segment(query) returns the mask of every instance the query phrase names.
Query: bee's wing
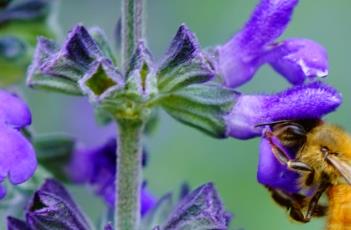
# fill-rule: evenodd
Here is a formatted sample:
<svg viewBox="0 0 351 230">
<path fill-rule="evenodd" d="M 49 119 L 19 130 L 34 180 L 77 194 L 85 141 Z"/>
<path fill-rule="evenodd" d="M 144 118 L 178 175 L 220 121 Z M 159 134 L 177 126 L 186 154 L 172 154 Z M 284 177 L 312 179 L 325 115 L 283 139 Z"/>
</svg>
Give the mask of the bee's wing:
<svg viewBox="0 0 351 230">
<path fill-rule="evenodd" d="M 351 165 L 348 163 L 344 161 L 333 155 L 329 155 L 328 154 L 327 159 L 339 172 L 344 178 L 348 184 L 351 184 Z"/>
</svg>

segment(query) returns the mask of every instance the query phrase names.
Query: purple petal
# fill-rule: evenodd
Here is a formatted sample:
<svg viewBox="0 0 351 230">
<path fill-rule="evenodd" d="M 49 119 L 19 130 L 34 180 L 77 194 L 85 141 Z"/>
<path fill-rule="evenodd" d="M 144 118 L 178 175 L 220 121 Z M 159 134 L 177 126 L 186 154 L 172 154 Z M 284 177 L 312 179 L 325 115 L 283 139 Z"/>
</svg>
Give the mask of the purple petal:
<svg viewBox="0 0 351 230">
<path fill-rule="evenodd" d="M 281 120 L 317 119 L 335 110 L 342 103 L 342 96 L 337 90 L 321 82 L 314 82 L 308 84 L 292 87 L 285 91 L 270 95 L 241 95 L 238 99 L 231 112 L 225 117 L 227 129 L 227 135 L 230 136 L 241 139 L 246 139 L 261 135 L 262 128 L 255 127 L 257 124 Z"/>
<path fill-rule="evenodd" d="M 297 4 L 299 0 L 261 0 L 249 20 L 241 31 L 234 36 L 225 44 L 218 49 L 218 66 L 219 70 L 223 76 L 226 85 L 232 87 L 238 86 L 246 82 L 251 79 L 253 75 L 262 63 L 260 59 L 263 54 L 264 56 L 264 48 L 271 43 L 283 33 L 291 17 L 294 8 Z"/>
<path fill-rule="evenodd" d="M 29 179 L 34 173 L 37 166 L 37 163 L 34 150 L 32 146 L 28 140 L 18 131 L 14 129 L 8 127 L 4 125 L 0 125 L 0 177 L 4 177 L 8 175 L 10 180 L 13 184 L 17 184 L 22 183 Z"/>
<path fill-rule="evenodd" d="M 157 201 L 155 197 L 150 193 L 146 186 L 147 185 L 143 185 L 143 187 L 141 193 L 141 215 L 143 216 L 156 205 Z"/>
<path fill-rule="evenodd" d="M 20 98 L 15 95 L 3 90 L 0 90 L 0 121 L 4 122 L 9 125 L 15 128 L 22 128 L 31 124 L 31 114 L 29 108 Z"/>
<path fill-rule="evenodd" d="M 305 39 L 289 39 L 275 45 L 272 49 L 267 56 L 267 60 L 277 72 L 284 76 L 290 83 L 295 84 L 302 84 L 306 79 L 313 80 L 319 77 L 324 77 L 328 75 L 328 56 L 326 50 L 322 46 L 315 42 L 311 40 Z"/>
<path fill-rule="evenodd" d="M 260 144 L 259 159 L 258 164 L 257 179 L 260 183 L 273 188 L 278 188 L 283 190 L 287 192 L 297 192 L 299 188 L 297 179 L 299 178 L 299 174 L 290 170 L 288 170 L 286 166 L 282 165 L 277 159 L 272 152 L 271 146 L 267 139 L 262 139 Z"/>
</svg>

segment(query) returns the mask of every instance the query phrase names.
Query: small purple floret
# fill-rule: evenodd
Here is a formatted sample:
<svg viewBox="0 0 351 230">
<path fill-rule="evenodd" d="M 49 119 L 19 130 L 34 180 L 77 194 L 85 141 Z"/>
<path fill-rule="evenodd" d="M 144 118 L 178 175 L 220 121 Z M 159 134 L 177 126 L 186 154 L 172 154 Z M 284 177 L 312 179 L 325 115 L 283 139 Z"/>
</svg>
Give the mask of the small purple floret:
<svg viewBox="0 0 351 230">
<path fill-rule="evenodd" d="M 0 166 L 0 183 L 7 177 L 12 184 L 19 184 L 28 180 L 34 173 L 37 166 L 37 163 L 34 150 L 31 144 L 22 134 L 19 129 L 24 128 L 31 124 L 31 114 L 28 107 L 20 98 L 15 95 L 2 90 L 0 90 Z M 6 193 L 6 189 L 0 184 L 0 198 L 4 197 Z"/>
<path fill-rule="evenodd" d="M 335 110 L 342 103 L 342 96 L 336 89 L 322 82 L 315 82 L 307 84 L 296 86 L 275 94 L 269 95 L 241 95 L 229 114 L 225 117 L 227 126 L 227 135 L 230 136 L 241 139 L 246 139 L 262 135 L 262 127 L 256 127 L 258 124 L 281 120 L 313 119 L 317 119 Z"/>
<path fill-rule="evenodd" d="M 217 66 L 219 74 L 223 76 L 224 84 L 230 87 L 237 87 L 249 81 L 254 75 L 261 65 L 267 63 L 271 64 L 276 71 L 284 76 L 290 82 L 294 84 L 301 84 L 307 79 L 326 76 L 328 72 L 328 60 L 325 50 L 318 43 L 305 39 L 290 39 L 274 45 L 274 42 L 285 30 L 291 18 L 294 9 L 299 0 L 261 0 L 252 14 L 246 25 L 225 44 L 221 46 L 217 49 L 218 60 L 217 61 Z"/>
</svg>

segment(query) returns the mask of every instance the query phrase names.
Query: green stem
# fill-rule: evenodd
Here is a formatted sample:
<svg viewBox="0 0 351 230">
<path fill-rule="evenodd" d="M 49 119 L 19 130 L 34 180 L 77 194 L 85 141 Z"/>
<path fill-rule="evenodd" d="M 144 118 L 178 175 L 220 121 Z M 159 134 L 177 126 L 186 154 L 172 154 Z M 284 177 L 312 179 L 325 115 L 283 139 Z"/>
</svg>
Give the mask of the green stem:
<svg viewBox="0 0 351 230">
<path fill-rule="evenodd" d="M 130 60 L 135 48 L 138 41 L 143 38 L 143 0 L 122 0 L 122 16 L 121 20 L 122 26 L 122 37 L 121 35 L 122 43 L 122 66 L 124 73 L 127 71 Z"/>
<path fill-rule="evenodd" d="M 119 130 L 118 135 L 117 161 L 116 188 L 115 218 L 115 230 L 137 230 L 140 222 L 140 194 L 142 178 L 142 143 L 141 143 L 143 127 L 143 123 L 139 121 L 127 120 L 118 120 L 118 126 Z"/>
</svg>

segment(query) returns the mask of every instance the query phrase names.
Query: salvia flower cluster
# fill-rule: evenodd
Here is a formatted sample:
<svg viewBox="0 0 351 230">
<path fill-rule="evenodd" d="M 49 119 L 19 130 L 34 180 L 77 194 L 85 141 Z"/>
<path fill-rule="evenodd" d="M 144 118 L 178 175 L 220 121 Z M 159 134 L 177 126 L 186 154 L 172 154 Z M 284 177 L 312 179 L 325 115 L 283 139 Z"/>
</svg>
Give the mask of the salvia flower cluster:
<svg viewBox="0 0 351 230">
<path fill-rule="evenodd" d="M 82 148 L 71 138 L 59 136 L 41 138 L 25 128 L 31 124 L 31 114 L 27 105 L 16 95 L 0 89 L 0 183 L 7 179 L 13 184 L 20 184 L 30 179 L 38 166 L 54 178 L 39 182 L 24 206 L 25 210 L 22 216 L 8 216 L 7 228 L 11 230 L 24 229 L 95 229 L 95 225 L 76 204 L 62 183 L 84 184 L 104 200 L 109 214 L 114 212 L 113 217 L 107 216 L 99 227 L 106 229 L 151 229 L 155 230 L 194 229 L 228 229 L 233 215 L 226 211 L 217 191 L 212 183 L 207 183 L 190 192 L 183 188 L 179 200 L 167 194 L 158 200 L 149 190 L 140 173 L 150 154 L 145 151 L 141 140 L 145 126 L 154 119 L 153 115 L 156 107 L 160 107 L 177 120 L 216 138 L 228 138 L 247 139 L 261 136 L 268 127 L 260 124 L 283 120 L 319 119 L 338 108 L 342 101 L 341 93 L 320 80 L 328 74 L 328 59 L 326 51 L 321 45 L 309 39 L 291 38 L 277 42 L 289 23 L 298 0 L 260 0 L 246 24 L 225 43 L 203 51 L 194 33 L 184 24 L 180 26 L 162 60 L 155 61 L 144 37 L 136 33 L 134 48 L 125 68 L 119 66 L 119 62 L 103 31 L 97 27 L 89 29 L 79 23 L 70 30 L 61 45 L 50 38 L 53 34 L 48 27 L 48 20 L 52 12 L 51 1 L 38 0 L 0 1 L 0 63 L 5 63 L 3 85 L 13 82 L 14 76 L 23 75 L 28 62 L 22 60 L 34 49 L 32 62 L 27 71 L 27 81 L 28 87 L 78 96 L 85 96 L 96 110 L 99 119 L 116 123 L 119 130 L 118 134 L 103 145 L 93 148 Z M 277 160 L 267 140 L 263 137 L 260 145 L 257 178 L 260 184 L 290 192 L 298 192 L 297 182 L 298 174 L 290 171 Z M 263 64 L 268 64 L 291 84 L 290 88 L 271 94 L 249 94 L 238 92 L 235 88 L 249 82 Z M 122 19 L 122 31 L 128 31 L 128 26 L 141 27 L 139 20 L 142 5 L 132 0 L 122 0 L 128 10 Z M 6 192 L 5 185 L 0 185 L 0 197 L 4 198 Z M 18 30 L 32 35 L 23 37 L 20 33 L 13 33 Z M 23 22 L 34 27 L 24 29 Z M 33 38 L 38 36 L 35 50 Z M 131 2 L 135 2 L 135 7 L 130 7 Z"/>
</svg>

